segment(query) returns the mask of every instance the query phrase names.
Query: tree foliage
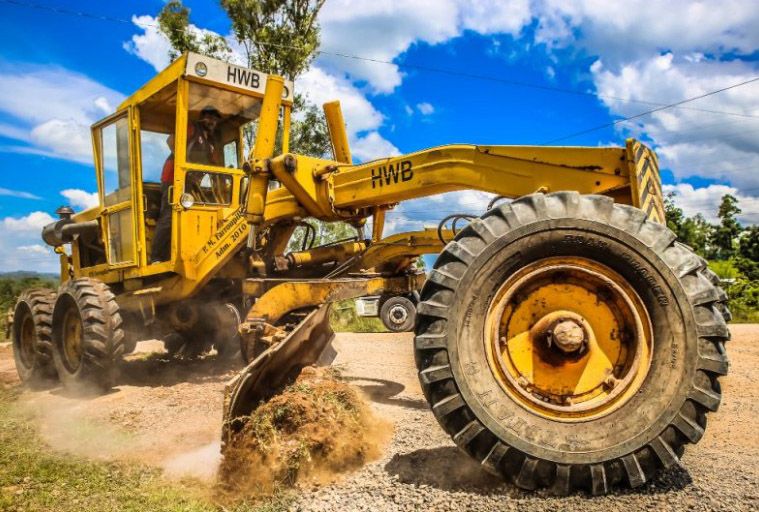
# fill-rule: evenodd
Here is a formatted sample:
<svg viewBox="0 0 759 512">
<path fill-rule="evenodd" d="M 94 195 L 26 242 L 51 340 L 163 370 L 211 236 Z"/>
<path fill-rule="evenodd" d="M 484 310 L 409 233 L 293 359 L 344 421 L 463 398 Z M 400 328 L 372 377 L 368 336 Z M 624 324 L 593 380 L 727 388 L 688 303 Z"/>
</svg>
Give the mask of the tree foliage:
<svg viewBox="0 0 759 512">
<path fill-rule="evenodd" d="M 159 28 L 167 37 L 171 45 L 169 56 L 172 61 L 185 52 L 189 51 L 206 55 L 210 57 L 222 59 L 229 59 L 232 53 L 229 44 L 223 37 L 210 32 L 191 29 L 189 21 L 190 10 L 182 4 L 181 0 L 171 0 L 164 5 L 157 18 Z"/>
<path fill-rule="evenodd" d="M 697 253 L 703 257 L 707 258 L 711 256 L 712 251 L 709 243 L 713 227 L 704 219 L 703 215 L 698 214 L 693 217 L 689 217 L 685 216 L 681 208 L 677 207 L 674 201 L 674 194 L 670 193 L 664 200 L 665 206 L 665 215 L 667 219 L 667 225 L 677 236 L 679 240 L 689 246 Z"/>
<path fill-rule="evenodd" d="M 245 51 L 249 66 L 267 73 L 274 73 L 294 81 L 312 63 L 319 45 L 319 27 L 317 21 L 317 15 L 324 4 L 325 0 L 221 0 L 221 4 L 230 19 L 235 36 Z"/>
<path fill-rule="evenodd" d="M 729 307 L 733 315 L 733 321 L 753 322 L 759 321 L 759 226 L 742 227 L 736 218 L 741 212 L 736 197 L 729 195 L 723 196 L 717 213 L 720 223 L 716 225 L 709 224 L 700 213 L 692 217 L 685 216 L 682 210 L 674 204 L 674 195 L 670 194 L 665 200 L 665 207 L 668 227 L 674 231 L 680 241 L 692 247 L 699 255 L 710 260 L 710 267 L 721 279 L 729 298 Z"/>
<path fill-rule="evenodd" d="M 733 196 L 728 194 L 723 196 L 718 211 L 718 216 L 720 220 L 720 224 L 713 229 L 711 235 L 711 242 L 714 248 L 716 259 L 728 259 L 734 255 L 738 236 L 741 232 L 742 228 L 736 217 L 741 213 L 741 209 L 737 206 L 738 200 Z"/>
</svg>

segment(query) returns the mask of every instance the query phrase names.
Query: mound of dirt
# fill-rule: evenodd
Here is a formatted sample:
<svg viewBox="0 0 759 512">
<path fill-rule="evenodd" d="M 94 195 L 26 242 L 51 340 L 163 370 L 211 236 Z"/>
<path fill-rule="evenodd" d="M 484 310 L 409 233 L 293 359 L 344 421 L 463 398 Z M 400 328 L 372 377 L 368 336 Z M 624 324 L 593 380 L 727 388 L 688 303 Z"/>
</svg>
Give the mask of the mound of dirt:
<svg viewBox="0 0 759 512">
<path fill-rule="evenodd" d="M 242 430 L 235 436 L 226 448 L 219 475 L 227 488 L 248 494 L 267 494 L 278 488 L 304 484 L 323 484 L 334 480 L 339 475 L 380 457 L 384 446 L 392 436 L 392 425 L 375 417 L 356 389 L 341 380 L 332 369 L 308 367 L 304 369 L 296 381 L 270 400 L 262 404 L 251 414 Z"/>
</svg>

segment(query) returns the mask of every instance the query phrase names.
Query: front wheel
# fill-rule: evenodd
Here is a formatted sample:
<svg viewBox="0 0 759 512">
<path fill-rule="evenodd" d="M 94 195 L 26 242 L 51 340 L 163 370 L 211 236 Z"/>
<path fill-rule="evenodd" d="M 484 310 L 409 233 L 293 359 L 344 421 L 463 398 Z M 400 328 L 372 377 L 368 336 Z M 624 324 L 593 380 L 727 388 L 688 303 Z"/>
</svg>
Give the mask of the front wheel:
<svg viewBox="0 0 759 512">
<path fill-rule="evenodd" d="M 392 296 L 383 301 L 380 310 L 380 317 L 385 327 L 392 332 L 404 332 L 413 330 L 416 320 L 416 308 L 413 302 L 407 298 L 402 296 Z"/>
<path fill-rule="evenodd" d="M 638 487 L 652 478 L 659 469 L 675 465 L 687 443 L 696 443 L 703 436 L 707 413 L 718 408 L 721 397 L 718 377 L 728 372 L 724 344 L 729 337 L 723 316 L 725 295 L 711 280 L 703 260 L 675 240 L 675 235 L 664 226 L 648 221 L 642 211 L 601 196 L 584 196 L 570 193 L 533 194 L 492 210 L 470 224 L 443 250 L 422 292 L 415 342 L 416 359 L 423 390 L 438 421 L 458 445 L 488 468 L 526 490 L 546 486 L 563 495 L 579 488 L 600 495 L 617 485 Z"/>
</svg>

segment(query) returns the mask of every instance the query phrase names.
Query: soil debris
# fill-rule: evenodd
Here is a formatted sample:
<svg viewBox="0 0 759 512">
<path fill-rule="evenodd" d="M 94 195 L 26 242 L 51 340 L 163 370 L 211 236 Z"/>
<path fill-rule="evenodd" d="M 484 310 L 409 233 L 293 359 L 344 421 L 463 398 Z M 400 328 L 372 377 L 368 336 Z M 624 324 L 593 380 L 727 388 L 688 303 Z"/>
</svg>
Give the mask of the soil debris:
<svg viewBox="0 0 759 512">
<path fill-rule="evenodd" d="M 307 484 L 324 484 L 336 480 L 339 475 L 379 458 L 392 435 L 392 426 L 387 422 L 376 418 L 357 390 L 341 380 L 334 369 L 306 367 L 295 382 L 253 411 L 240 432 L 235 435 L 225 450 L 220 472 L 221 481 L 231 490 L 245 494 L 266 495 L 284 487 Z"/>
</svg>

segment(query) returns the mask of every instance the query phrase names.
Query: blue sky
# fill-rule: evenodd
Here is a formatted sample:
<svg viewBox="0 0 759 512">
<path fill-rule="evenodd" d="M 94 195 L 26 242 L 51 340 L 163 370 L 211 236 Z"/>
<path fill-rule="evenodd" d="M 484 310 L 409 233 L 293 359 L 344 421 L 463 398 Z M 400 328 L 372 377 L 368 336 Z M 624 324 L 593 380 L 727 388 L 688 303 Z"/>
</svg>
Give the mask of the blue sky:
<svg viewBox="0 0 759 512">
<path fill-rule="evenodd" d="M 447 143 L 538 144 L 654 108 L 759 76 L 759 10 L 751 0 L 714 2 L 654 1 L 611 2 L 540 0 L 426 0 L 414 1 L 328 0 L 320 16 L 323 53 L 295 84 L 315 102 L 342 99 L 354 155 L 366 159 Z M 93 203 L 95 188 L 88 127 L 168 63 L 167 43 L 156 30 L 153 18 L 163 5 L 161 1 L 113 2 L 38 0 L 38 5 L 80 12 L 80 16 L 0 0 L 0 227 L 0 270 L 56 270 L 56 259 L 39 239 L 39 231 L 62 203 L 81 209 Z M 644 139 L 657 149 L 663 166 L 663 181 L 689 215 L 700 211 L 711 218 L 721 195 L 731 193 L 740 197 L 744 222 L 759 223 L 759 83 L 753 83 L 673 109 L 562 141 L 566 145 L 620 144 L 630 134 Z M 395 230 L 419 228 L 450 211 L 481 211 L 485 194 L 465 192 L 405 203 L 389 216 L 389 226 Z M 216 2 L 187 1 L 195 27 L 228 36 L 230 24 Z M 335 56 L 336 52 L 394 63 L 385 64 Z"/>
</svg>

